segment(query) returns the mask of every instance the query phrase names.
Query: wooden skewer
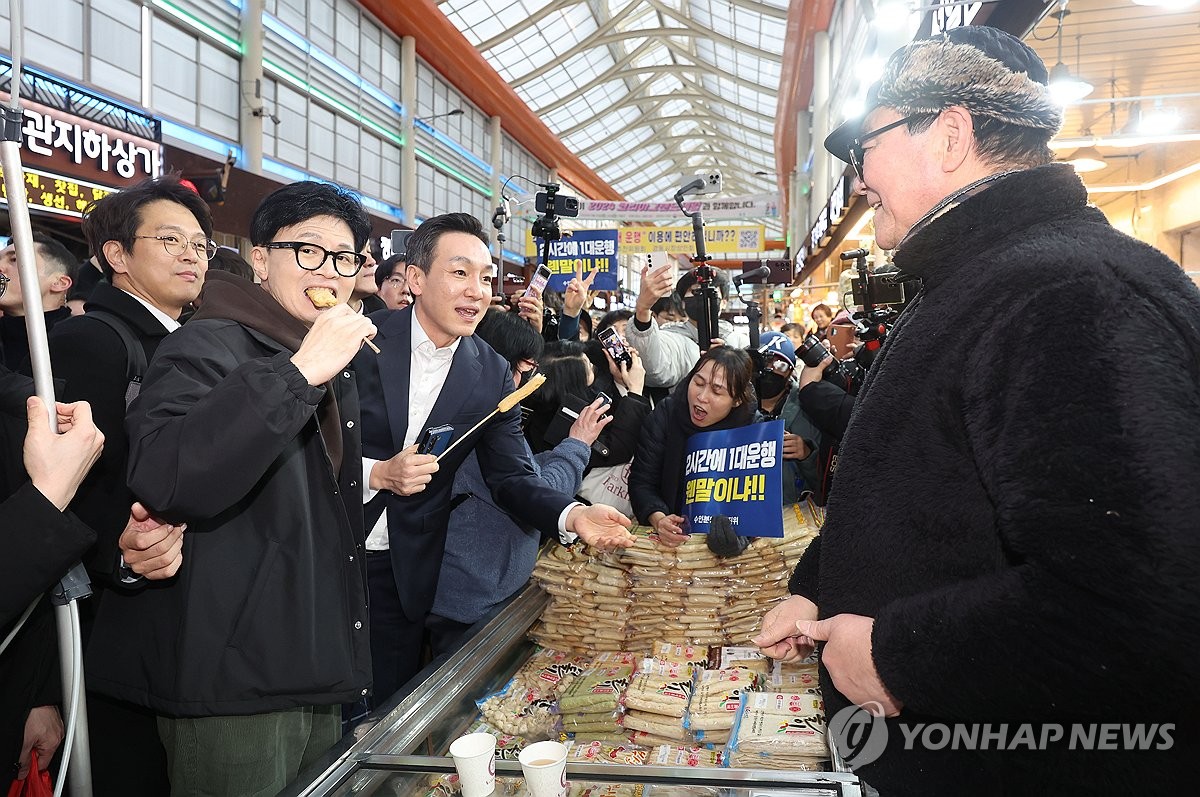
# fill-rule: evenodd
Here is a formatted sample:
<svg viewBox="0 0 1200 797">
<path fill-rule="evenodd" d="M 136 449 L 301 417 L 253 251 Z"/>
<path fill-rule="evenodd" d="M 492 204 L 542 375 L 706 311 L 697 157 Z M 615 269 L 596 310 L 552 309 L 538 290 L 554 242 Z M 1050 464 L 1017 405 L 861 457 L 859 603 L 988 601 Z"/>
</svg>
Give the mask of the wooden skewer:
<svg viewBox="0 0 1200 797">
<path fill-rule="evenodd" d="M 507 412 L 539 388 L 546 380 L 545 374 L 537 374 L 529 380 L 520 388 L 507 395 L 498 403 L 497 408 L 490 413 L 452 443 L 435 461 L 439 461 L 464 439 L 472 434 L 499 412 Z"/>
<path fill-rule="evenodd" d="M 368 338 L 364 338 L 363 340 L 366 345 L 376 354 L 381 354 L 381 350 Z"/>
</svg>

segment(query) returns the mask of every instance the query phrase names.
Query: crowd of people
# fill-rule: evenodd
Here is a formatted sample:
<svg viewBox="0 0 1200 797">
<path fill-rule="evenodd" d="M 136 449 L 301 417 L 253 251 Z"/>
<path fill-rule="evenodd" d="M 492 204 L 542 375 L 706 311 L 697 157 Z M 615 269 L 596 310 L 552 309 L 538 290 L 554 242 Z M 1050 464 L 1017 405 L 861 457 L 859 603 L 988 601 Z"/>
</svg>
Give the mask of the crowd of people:
<svg viewBox="0 0 1200 797">
<path fill-rule="evenodd" d="M 49 500 L 63 534 L 74 534 L 41 569 L 26 572 L 19 596 L 35 596 L 76 556 L 84 559 L 97 593 L 85 606 L 86 673 L 96 789 L 131 794 L 268 792 L 282 787 L 340 737 L 344 721 L 382 707 L 434 657 L 460 648 L 472 626 L 493 616 L 526 584 L 544 538 L 582 539 L 598 549 L 629 545 L 632 521 L 650 524 L 668 546 L 683 542 L 683 459 L 690 434 L 775 418 L 798 386 L 795 352 L 784 335 L 766 336 L 760 353 L 741 348 L 726 324 L 703 356 L 687 311 L 696 279 L 646 279 L 637 308 L 589 317 L 591 275 L 577 275 L 550 310 L 537 292 L 494 297 L 489 242 L 478 220 L 461 213 L 433 217 L 411 234 L 406 252 L 377 264 L 369 249 L 369 219 L 352 193 L 312 181 L 284 186 L 265 199 L 252 217 L 250 260 L 214 243 L 208 207 L 191 189 L 169 176 L 150 180 L 94 204 L 83 224 L 94 257 L 73 268 L 62 245 L 39 232 L 36 253 L 64 434 L 48 439 L 62 447 L 91 430 L 92 459 L 80 458 L 70 487 L 46 488 L 34 454 L 7 463 L 5 490 L 17 512 L 33 487 Z M 19 271 L 11 244 L 3 255 L 5 392 L 15 397 L 7 453 L 20 452 L 32 386 Z M 452 426 L 457 444 L 439 457 L 418 449 L 424 429 Z M 784 457 L 810 460 L 821 434 L 809 423 L 804 440 L 789 432 Z M 100 274 L 78 315 L 67 306 L 72 275 Z M 500 401 L 538 373 L 545 383 L 521 404 L 489 419 Z M 141 764 L 132 775 L 116 762 L 115 746 L 137 751 Z M 35 704 L 53 683 L 51 661 L 41 660 Z M 30 638 L 50 632 L 44 608 L 22 633 Z M 620 360 L 591 333 L 615 337 L 627 353 Z M 13 710 L 36 720 L 52 702 Z M 647 363 L 659 377 L 648 386 Z"/>
<path fill-rule="evenodd" d="M 207 204 L 172 176 L 150 180 L 96 202 L 82 223 L 92 256 L 78 270 L 61 244 L 39 234 L 34 247 L 58 396 L 56 435 L 31 384 L 21 285 L 12 245 L 0 255 L 1 440 L 0 629 L 4 631 L 79 558 L 97 586 L 83 629 L 96 794 L 275 794 L 338 741 L 346 719 L 383 708 L 435 656 L 450 654 L 526 584 L 543 541 L 612 550 L 631 545 L 636 521 L 669 547 L 687 540 L 683 464 L 693 435 L 783 420 L 782 501 L 827 503 L 827 525 L 791 575 L 790 598 L 767 613 L 755 643 L 774 658 L 793 659 L 819 644 L 827 713 L 861 705 L 890 729 L 886 750 L 859 772 L 885 794 L 1027 793 L 1098 793 L 1152 782 L 1158 794 L 1178 783 L 1197 744 L 1200 552 L 1194 533 L 1200 449 L 1193 422 L 1200 407 L 1200 293 L 1167 257 L 1112 230 L 1068 167 L 1052 164 L 1046 145 L 1062 114 L 1047 98 L 1045 65 L 1018 40 L 987 28 L 965 28 L 900 49 L 869 97 L 868 115 L 834 132 L 825 146 L 856 169 L 855 189 L 875 210 L 875 232 L 902 272 L 924 282 L 856 390 L 821 379 L 833 357 L 805 367 L 796 356 L 810 330 L 780 323 L 754 345 L 725 322 L 709 328 L 706 289 L 728 298 L 726 275 L 646 268 L 634 306 L 594 319 L 588 310 L 592 275 L 577 274 L 560 297 L 496 292 L 488 237 L 478 219 L 456 212 L 428 218 L 409 236 L 405 253 L 377 263 L 369 248 L 370 221 L 355 194 L 327 183 L 293 182 L 266 197 L 251 217 L 249 260 L 215 244 Z M 0 753 L 17 762 L 0 780 L 26 776 L 32 748 L 45 768 L 62 736 L 52 624 L 43 599 L 0 657 Z M 903 722 L 1174 722 L 1174 747 L 1157 753 L 908 749 Z M 818 304 L 812 332 L 823 340 L 840 319 Z M 450 448 L 428 451 L 425 431 L 450 427 Z M 505 400 L 536 378 L 542 386 L 517 405 Z M 71 287 L 94 282 L 76 316 Z M 1093 332 L 1086 355 L 1079 351 L 1079 327 Z M 1014 310 L 1043 324 L 1009 324 Z"/>
</svg>

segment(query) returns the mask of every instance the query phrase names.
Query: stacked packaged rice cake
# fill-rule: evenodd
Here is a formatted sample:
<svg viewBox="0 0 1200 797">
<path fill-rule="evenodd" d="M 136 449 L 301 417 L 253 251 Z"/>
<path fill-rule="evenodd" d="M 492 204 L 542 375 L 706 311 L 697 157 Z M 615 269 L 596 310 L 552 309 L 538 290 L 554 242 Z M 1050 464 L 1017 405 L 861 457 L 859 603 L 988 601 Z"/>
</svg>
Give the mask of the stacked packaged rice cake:
<svg viewBox="0 0 1200 797">
<path fill-rule="evenodd" d="M 627 653 L 610 653 L 597 656 L 592 665 L 583 671 L 558 697 L 558 706 L 562 732 L 591 740 L 623 740 L 623 719 L 620 708 L 620 697 L 629 684 L 635 667 L 634 657 Z"/>
<path fill-rule="evenodd" d="M 784 538 L 755 538 L 741 555 L 721 560 L 708 550 L 705 535 L 693 535 L 677 549 L 662 545 L 647 527 L 635 527 L 636 545 L 614 554 L 596 554 L 585 546 L 573 548 L 553 547 L 539 559 L 533 575 L 553 599 L 530 635 L 542 645 L 566 651 L 627 650 L 645 654 L 658 641 L 697 645 L 745 645 L 757 631 L 763 614 L 786 595 L 787 580 L 795 564 L 819 530 L 813 509 L 798 505 L 783 508 Z"/>
<path fill-rule="evenodd" d="M 742 704 L 728 747 L 730 766 L 753 769 L 781 769 L 803 771 L 820 771 L 829 755 L 823 702 L 819 695 L 806 690 L 802 692 L 747 692 L 742 695 Z"/>
</svg>

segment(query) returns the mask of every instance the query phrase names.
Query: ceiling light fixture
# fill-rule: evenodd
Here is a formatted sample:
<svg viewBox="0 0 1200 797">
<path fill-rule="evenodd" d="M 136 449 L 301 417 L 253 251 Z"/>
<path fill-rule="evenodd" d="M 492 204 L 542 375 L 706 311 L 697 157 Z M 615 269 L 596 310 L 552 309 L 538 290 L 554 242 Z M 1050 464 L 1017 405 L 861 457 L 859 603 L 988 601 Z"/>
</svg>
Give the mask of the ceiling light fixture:
<svg viewBox="0 0 1200 797">
<path fill-rule="evenodd" d="M 1052 96 L 1059 104 L 1066 105 L 1084 98 L 1094 90 L 1093 85 L 1073 75 L 1062 60 L 1063 26 L 1063 19 L 1071 13 L 1067 8 L 1068 0 L 1060 0 L 1059 10 L 1050 15 L 1057 18 L 1057 61 L 1049 74 L 1049 89 Z M 1077 36 L 1077 72 L 1079 68 L 1079 41 L 1081 37 Z"/>
<path fill-rule="evenodd" d="M 890 0 L 879 5 L 876 9 L 873 22 L 885 30 L 894 30 L 905 26 L 914 12 L 909 3 L 898 0 Z"/>
<path fill-rule="evenodd" d="M 1089 146 L 1081 148 L 1065 159 L 1078 173 L 1084 173 L 1096 171 L 1103 169 L 1107 166 L 1104 156 L 1097 148 Z"/>
<path fill-rule="evenodd" d="M 1166 144 L 1196 142 L 1200 142 L 1200 132 L 1194 131 L 1160 135 L 1116 135 L 1091 138 L 1084 137 L 1055 140 L 1048 144 L 1052 150 L 1060 151 L 1092 146 L 1111 148 L 1134 148 L 1157 144 Z"/>
<path fill-rule="evenodd" d="M 1152 135 L 1172 132 L 1180 126 L 1181 120 L 1179 111 L 1177 107 L 1165 107 L 1161 99 L 1157 99 L 1151 111 L 1142 113 L 1137 129 L 1139 133 Z"/>
<path fill-rule="evenodd" d="M 1132 0 L 1135 4 L 1148 7 L 1155 7 L 1175 11 L 1188 9 L 1196 4 L 1199 0 Z"/>
<path fill-rule="evenodd" d="M 1087 186 L 1088 194 L 1109 193 L 1129 193 L 1150 191 L 1193 174 L 1200 172 L 1200 161 L 1158 178 L 1140 184 L 1122 185 Z"/>
</svg>

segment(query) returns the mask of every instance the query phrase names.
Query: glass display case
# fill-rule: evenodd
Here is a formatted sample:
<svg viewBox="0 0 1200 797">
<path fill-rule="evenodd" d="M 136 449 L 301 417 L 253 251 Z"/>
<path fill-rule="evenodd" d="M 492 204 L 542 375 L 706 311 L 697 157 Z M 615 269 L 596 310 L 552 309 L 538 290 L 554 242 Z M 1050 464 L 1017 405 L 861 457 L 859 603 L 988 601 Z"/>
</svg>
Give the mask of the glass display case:
<svg viewBox="0 0 1200 797">
<path fill-rule="evenodd" d="M 304 772 L 283 795 L 439 795 L 434 786 L 455 769 L 447 753 L 450 742 L 467 731 L 478 715 L 476 700 L 501 688 L 535 650 L 525 634 L 546 607 L 549 597 L 538 587 L 532 584 L 486 625 L 460 651 L 438 667 L 437 662 L 413 679 L 411 692 L 399 694 L 378 723 L 358 735 L 362 738 L 348 737 L 315 766 Z M 802 795 L 806 797 L 860 797 L 863 793 L 857 777 L 844 769 L 835 752 L 829 772 L 811 772 L 567 763 L 567 778 L 573 785 L 571 794 L 592 797 L 664 797 L 668 795 L 725 795 L 729 797 L 755 797 L 759 795 Z M 497 761 L 497 797 L 525 794 L 517 761 Z"/>
</svg>

